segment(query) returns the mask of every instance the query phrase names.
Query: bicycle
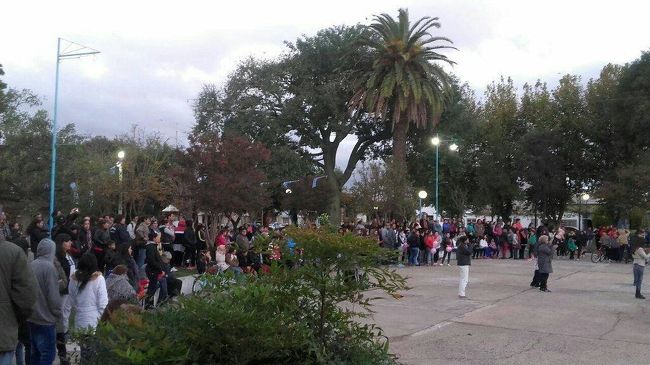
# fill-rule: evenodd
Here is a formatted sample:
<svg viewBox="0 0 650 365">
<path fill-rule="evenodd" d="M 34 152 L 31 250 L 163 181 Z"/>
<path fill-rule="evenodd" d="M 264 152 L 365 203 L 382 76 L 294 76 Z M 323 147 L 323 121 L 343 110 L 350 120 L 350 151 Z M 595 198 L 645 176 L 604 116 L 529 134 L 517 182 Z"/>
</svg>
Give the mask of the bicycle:
<svg viewBox="0 0 650 365">
<path fill-rule="evenodd" d="M 594 251 L 591 255 L 591 261 L 594 263 L 609 261 L 607 257 L 607 251 L 608 247 L 604 245 L 602 245 Z"/>
</svg>

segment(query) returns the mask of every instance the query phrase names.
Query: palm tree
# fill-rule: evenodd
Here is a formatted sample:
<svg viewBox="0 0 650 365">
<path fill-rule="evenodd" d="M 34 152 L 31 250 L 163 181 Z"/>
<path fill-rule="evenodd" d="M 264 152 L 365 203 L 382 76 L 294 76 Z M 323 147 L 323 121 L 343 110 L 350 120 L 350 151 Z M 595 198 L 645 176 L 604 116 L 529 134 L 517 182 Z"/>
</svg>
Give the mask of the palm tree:
<svg viewBox="0 0 650 365">
<path fill-rule="evenodd" d="M 429 123 L 436 124 L 442 109 L 449 85 L 449 77 L 441 67 L 434 62 L 441 61 L 450 64 L 454 63 L 444 55 L 437 52 L 442 49 L 453 48 L 451 39 L 443 37 L 435 37 L 430 34 L 430 29 L 441 27 L 438 18 L 423 17 L 411 25 L 407 9 L 400 9 L 397 21 L 387 14 L 375 15 L 374 20 L 362 37 L 362 44 L 369 48 L 373 56 L 372 68 L 361 73 L 358 86 L 350 102 L 351 107 L 354 112 L 366 111 L 379 120 L 390 121 L 393 137 L 393 156 L 396 163 L 406 163 L 406 139 L 408 130 L 411 123 L 420 128 L 426 127 Z"/>
</svg>

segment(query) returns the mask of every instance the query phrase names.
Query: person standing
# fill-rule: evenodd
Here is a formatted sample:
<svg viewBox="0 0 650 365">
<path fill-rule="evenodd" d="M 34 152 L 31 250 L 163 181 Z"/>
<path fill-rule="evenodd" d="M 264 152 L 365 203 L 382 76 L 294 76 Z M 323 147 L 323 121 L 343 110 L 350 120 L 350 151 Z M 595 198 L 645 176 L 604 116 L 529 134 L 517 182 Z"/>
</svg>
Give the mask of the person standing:
<svg viewBox="0 0 650 365">
<path fill-rule="evenodd" d="M 413 229 L 407 239 L 407 243 L 410 251 L 409 262 L 411 266 L 419 266 L 419 262 L 418 260 L 420 249 L 419 243 L 420 239 L 419 234 L 419 230 Z"/>
<path fill-rule="evenodd" d="M 461 236 L 457 241 L 457 245 L 458 245 L 456 254 L 457 258 L 457 264 L 459 268 L 460 279 L 459 282 L 459 289 L 458 294 L 460 299 L 466 299 L 466 288 L 469 282 L 469 269 L 471 262 L 472 249 L 469 245 L 469 239 L 465 236 Z"/>
<path fill-rule="evenodd" d="M 66 304 L 69 298 L 67 284 L 75 270 L 76 265 L 72 257 L 69 252 L 72 246 L 73 239 L 66 233 L 58 233 L 55 240 L 56 248 L 56 256 L 55 267 L 58 261 L 59 267 L 63 270 L 66 284 L 60 291 L 62 298 L 63 307 L 62 316 L 60 320 L 57 324 L 56 341 L 57 339 L 57 350 L 61 365 L 71 364 L 67 358 L 66 340 L 68 329 L 68 324 L 69 312 L 65 312 Z"/>
<path fill-rule="evenodd" d="M 550 292 L 547 287 L 547 283 L 549 276 L 553 271 L 552 266 L 552 261 L 553 249 L 549 241 L 548 236 L 540 236 L 537 246 L 537 257 L 538 275 L 538 279 L 540 291 L 546 292 Z"/>
<path fill-rule="evenodd" d="M 109 229 L 112 224 L 110 220 L 105 218 L 104 220 L 100 220 L 99 225 L 95 232 L 93 236 L 93 252 L 96 256 L 99 269 L 103 272 L 104 268 L 104 258 L 106 253 L 108 242 L 111 241 Z"/>
<path fill-rule="evenodd" d="M 641 293 L 641 289 L 643 277 L 645 266 L 648 260 L 650 260 L 650 256 L 645 250 L 643 246 L 644 237 L 642 236 L 644 231 L 641 231 L 641 235 L 638 240 L 634 239 L 634 246 L 632 255 L 634 262 L 633 266 L 634 284 L 636 288 L 635 298 L 640 299 L 646 299 Z"/>
<path fill-rule="evenodd" d="M 127 226 L 127 232 L 129 235 L 131 241 L 135 240 L 136 236 L 135 231 L 137 227 L 138 217 L 139 216 L 133 216 L 130 222 Z"/>
<path fill-rule="evenodd" d="M 135 238 L 134 242 L 137 255 L 136 256 L 136 263 L 141 270 L 144 266 L 146 257 L 146 251 L 145 247 L 149 234 L 149 219 L 144 217 L 139 217 L 136 227 L 135 234 Z"/>
<path fill-rule="evenodd" d="M 56 357 L 56 324 L 62 314 L 62 300 L 59 285 L 58 272 L 54 265 L 55 253 L 55 243 L 48 238 L 39 241 L 35 259 L 30 265 L 37 282 L 37 299 L 31 315 L 28 320 L 28 326 L 31 338 L 31 346 L 30 365 L 51 365 Z"/>
<path fill-rule="evenodd" d="M 20 323 L 31 315 L 37 296 L 37 286 L 30 266 L 27 262 L 27 257 L 24 251 L 16 245 L 8 241 L 0 240 L 0 329 L 0 365 L 9 365 L 13 363 L 14 352 L 18 343 L 18 331 Z"/>
</svg>

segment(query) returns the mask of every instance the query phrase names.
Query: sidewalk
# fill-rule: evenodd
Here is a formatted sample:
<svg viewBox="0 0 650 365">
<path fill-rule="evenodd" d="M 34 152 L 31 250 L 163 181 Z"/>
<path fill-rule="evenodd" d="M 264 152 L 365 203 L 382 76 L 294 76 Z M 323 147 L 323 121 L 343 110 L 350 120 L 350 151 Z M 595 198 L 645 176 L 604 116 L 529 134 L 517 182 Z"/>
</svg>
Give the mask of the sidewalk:
<svg viewBox="0 0 650 365">
<path fill-rule="evenodd" d="M 635 300 L 631 265 L 615 264 L 595 264 L 584 261 L 553 260 L 554 273 L 549 278 L 549 288 L 553 293 L 543 293 L 529 287 L 533 270 L 533 262 L 524 260 L 473 260 L 467 293 L 469 300 L 458 299 L 458 270 L 454 263 L 449 267 L 422 267 L 399 269 L 404 275 L 410 276 L 408 283 L 412 289 L 404 293 L 404 298 L 395 301 L 392 297 L 376 301 L 374 319 L 390 339 L 390 349 L 406 364 L 571 364 L 650 364 L 650 300 Z M 650 287 L 646 284 L 646 294 Z"/>
</svg>

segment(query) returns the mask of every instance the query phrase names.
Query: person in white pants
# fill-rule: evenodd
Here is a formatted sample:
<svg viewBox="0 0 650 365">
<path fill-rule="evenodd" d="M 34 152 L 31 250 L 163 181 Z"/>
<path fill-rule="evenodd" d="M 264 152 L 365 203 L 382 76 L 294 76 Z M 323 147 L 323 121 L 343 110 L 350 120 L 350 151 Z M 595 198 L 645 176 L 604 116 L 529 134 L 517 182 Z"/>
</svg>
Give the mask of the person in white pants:
<svg viewBox="0 0 650 365">
<path fill-rule="evenodd" d="M 466 287 L 469 282 L 469 268 L 471 264 L 471 260 L 472 250 L 469 246 L 468 239 L 466 236 L 461 236 L 457 241 L 458 246 L 456 256 L 459 269 L 460 278 L 459 283 L 459 290 L 458 294 L 460 299 L 466 299 Z"/>
</svg>

